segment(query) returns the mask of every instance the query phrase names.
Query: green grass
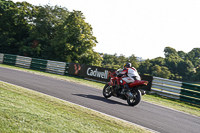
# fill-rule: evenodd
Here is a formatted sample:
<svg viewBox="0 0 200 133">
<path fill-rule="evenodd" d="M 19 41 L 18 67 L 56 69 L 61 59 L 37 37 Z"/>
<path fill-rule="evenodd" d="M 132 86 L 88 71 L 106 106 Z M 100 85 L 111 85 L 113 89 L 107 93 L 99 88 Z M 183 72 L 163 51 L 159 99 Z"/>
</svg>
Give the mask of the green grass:
<svg viewBox="0 0 200 133">
<path fill-rule="evenodd" d="M 156 95 L 146 95 L 142 97 L 143 101 L 145 101 L 151 103 L 152 103 L 166 107 L 179 111 L 187 113 L 193 115 L 200 117 L 200 106 L 178 100 L 168 98 Z"/>
<path fill-rule="evenodd" d="M 8 84 L 9 83 L 0 82 L 0 132 L 3 133 L 42 133 L 46 132 L 50 133 L 88 133 L 92 132 L 101 133 L 112 133 L 110 132 L 117 133 L 146 133 L 151 132 L 139 127 L 119 120 L 114 119 L 105 115 L 79 106 L 56 98 L 39 93 L 34 91 Z"/>
<path fill-rule="evenodd" d="M 189 103 L 183 102 L 179 100 L 176 100 L 163 97 L 155 95 L 144 95 L 142 98 L 143 101 L 145 101 L 159 105 L 174 109 L 180 111 L 194 115 L 200 117 L 200 106 L 191 104 Z M 1 67 L 5 67 L 9 68 L 16 69 L 29 72 L 32 73 L 48 76 L 65 80 L 72 82 L 73 82 L 85 85 L 94 87 L 100 89 L 102 89 L 103 88 L 105 84 L 101 83 L 94 82 L 82 79 L 77 77 L 67 76 L 57 75 L 43 72 L 31 70 L 29 69 L 25 69 L 17 67 L 5 65 L 4 64 L 0 64 Z"/>
</svg>

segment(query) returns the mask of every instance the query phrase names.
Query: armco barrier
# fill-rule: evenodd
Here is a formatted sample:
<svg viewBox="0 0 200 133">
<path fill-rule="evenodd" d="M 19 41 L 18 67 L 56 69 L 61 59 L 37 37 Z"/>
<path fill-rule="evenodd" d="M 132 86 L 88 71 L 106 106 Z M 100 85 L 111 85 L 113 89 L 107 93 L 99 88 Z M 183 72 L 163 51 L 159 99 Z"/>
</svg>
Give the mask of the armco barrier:
<svg viewBox="0 0 200 133">
<path fill-rule="evenodd" d="M 30 68 L 31 63 L 32 59 L 33 58 L 21 56 L 17 56 L 15 67 L 16 66 L 24 68 Z"/>
<path fill-rule="evenodd" d="M 68 73 L 69 67 L 69 63 L 66 63 L 65 70 L 64 76 L 65 75 L 69 74 Z"/>
<path fill-rule="evenodd" d="M 109 81 L 109 74 L 114 70 L 110 69 L 102 68 L 93 66 L 89 66 L 81 64 L 72 63 L 68 63 L 39 59 L 27 57 L 5 54 L 0 53 L 0 63 L 6 64 L 9 65 L 14 65 L 19 67 L 28 68 L 41 71 L 63 75 L 72 74 L 72 75 L 83 76 L 87 78 L 92 79 L 94 79 L 98 81 L 101 79 L 105 82 Z M 200 86 L 195 85 L 187 83 L 183 83 L 178 81 L 171 80 L 157 77 L 153 77 L 153 82 L 151 76 L 149 76 L 141 75 L 142 79 L 150 81 L 149 87 L 151 88 L 151 93 L 155 93 L 164 96 L 169 97 L 174 99 L 178 99 L 182 101 L 190 102 L 191 103 L 200 105 Z M 152 82 L 152 88 L 151 85 L 151 80 Z"/>
<path fill-rule="evenodd" d="M 3 63 L 3 60 L 4 54 L 0 53 L 0 63 Z"/>
<path fill-rule="evenodd" d="M 171 98 L 176 99 L 180 99 L 178 100 L 185 101 L 191 103 L 200 105 L 200 86 L 195 85 L 187 83 L 185 83 L 173 80 L 166 79 L 157 77 L 153 77 L 153 79 L 151 93 L 156 93 L 156 94 Z"/>
<path fill-rule="evenodd" d="M 64 75 L 68 74 L 69 63 L 60 62 L 56 61 L 53 61 L 41 59 L 26 57 L 17 55 L 5 54 L 0 53 L 0 63 L 6 64 L 9 65 L 14 65 L 18 67 L 27 68 L 35 70 L 43 71 L 45 72 L 57 74 Z"/>
<path fill-rule="evenodd" d="M 41 59 L 32 58 L 31 64 L 30 68 L 34 70 L 44 71 L 45 72 L 46 71 L 47 63 L 49 61 Z"/>
<path fill-rule="evenodd" d="M 62 75 L 66 74 L 65 73 L 66 63 L 62 62 L 52 61 L 48 60 L 46 70 L 46 72 L 57 74 Z"/>
<path fill-rule="evenodd" d="M 3 61 L 4 64 L 11 65 L 15 65 L 16 61 L 16 57 L 18 57 L 16 55 L 6 54 L 4 54 Z"/>
<path fill-rule="evenodd" d="M 152 89 L 152 93 L 153 92 L 160 95 L 176 99 L 180 99 L 180 94 L 181 90 L 182 82 L 171 80 L 163 78 L 155 77 L 153 77 L 152 87 L 151 91 Z"/>
<path fill-rule="evenodd" d="M 196 104 L 199 104 L 200 106 L 200 86 L 195 85 L 187 83 L 182 83 L 182 87 L 181 92 L 180 100 Z"/>
</svg>

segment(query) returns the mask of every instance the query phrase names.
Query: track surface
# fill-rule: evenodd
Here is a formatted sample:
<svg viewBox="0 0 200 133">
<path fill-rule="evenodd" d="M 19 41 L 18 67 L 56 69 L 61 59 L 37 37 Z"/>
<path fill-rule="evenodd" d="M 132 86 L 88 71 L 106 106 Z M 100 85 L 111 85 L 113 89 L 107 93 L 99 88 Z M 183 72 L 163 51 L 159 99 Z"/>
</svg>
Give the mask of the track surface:
<svg viewBox="0 0 200 133">
<path fill-rule="evenodd" d="M 49 77 L 38 75 L 20 71 L 4 68 L 0 67 L 0 80 L 3 81 L 24 87 L 40 92 L 71 102 L 93 109 L 125 120 L 151 129 L 163 133 L 200 133 L 200 117 L 197 117 L 176 111 L 142 101 L 137 106 L 133 107 L 128 106 L 125 100 L 123 100 L 113 97 L 109 99 L 105 99 L 102 95 L 102 90 L 101 90 L 86 86 Z"/>
</svg>

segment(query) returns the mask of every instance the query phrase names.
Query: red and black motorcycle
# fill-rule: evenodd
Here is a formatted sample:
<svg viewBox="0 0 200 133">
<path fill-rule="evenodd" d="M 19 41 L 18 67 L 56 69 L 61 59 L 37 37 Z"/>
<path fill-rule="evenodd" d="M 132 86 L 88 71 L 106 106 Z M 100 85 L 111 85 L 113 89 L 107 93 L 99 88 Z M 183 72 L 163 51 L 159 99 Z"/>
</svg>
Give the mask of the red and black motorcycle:
<svg viewBox="0 0 200 133">
<path fill-rule="evenodd" d="M 124 87 L 125 81 L 124 81 L 121 79 L 127 75 L 122 75 L 118 74 L 119 72 L 123 70 L 121 69 L 112 73 L 111 77 L 110 82 L 109 82 L 104 86 L 103 91 L 103 96 L 106 98 L 110 98 L 108 97 L 114 96 L 122 99 L 127 100 L 128 105 L 133 106 L 137 105 L 141 100 L 141 95 L 142 97 L 141 90 L 144 95 L 144 91 L 139 89 L 143 88 L 141 87 L 147 86 L 148 82 L 149 81 L 140 80 L 136 80 L 133 82 L 128 84 L 130 89 L 128 94 L 127 93 L 123 94 L 121 92 Z M 130 94 L 131 92 L 131 95 L 128 95 Z"/>
</svg>

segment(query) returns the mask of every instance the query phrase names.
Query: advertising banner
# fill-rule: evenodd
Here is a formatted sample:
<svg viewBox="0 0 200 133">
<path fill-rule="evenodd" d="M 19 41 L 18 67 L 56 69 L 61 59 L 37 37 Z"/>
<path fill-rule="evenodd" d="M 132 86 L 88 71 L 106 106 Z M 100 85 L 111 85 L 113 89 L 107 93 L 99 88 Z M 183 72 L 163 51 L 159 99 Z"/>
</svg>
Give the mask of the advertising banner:
<svg viewBox="0 0 200 133">
<path fill-rule="evenodd" d="M 110 80 L 112 72 L 113 72 L 116 70 L 105 68 L 93 66 L 84 65 L 82 69 L 82 73 L 85 78 L 94 79 L 96 80 L 108 82 Z"/>
<path fill-rule="evenodd" d="M 151 91 L 152 82 L 153 78 L 153 76 L 144 75 L 140 75 L 141 79 L 141 80 L 145 80 L 149 82 L 148 83 L 147 86 L 142 88 L 142 89 L 147 91 Z"/>
<path fill-rule="evenodd" d="M 77 76 L 83 77 L 82 72 L 82 66 L 84 65 L 75 63 L 69 63 L 68 74 L 72 75 Z"/>
<path fill-rule="evenodd" d="M 73 75 L 74 75 L 86 78 L 95 80 L 100 81 L 109 82 L 111 77 L 111 74 L 116 70 L 112 69 L 99 67 L 86 65 L 82 64 L 72 63 L 69 64 L 68 74 Z M 144 80 L 145 80 L 149 82 L 147 86 L 142 89 L 149 91 L 151 90 L 152 81 L 153 77 L 151 76 L 144 75 L 140 75 L 143 81 Z"/>
</svg>

